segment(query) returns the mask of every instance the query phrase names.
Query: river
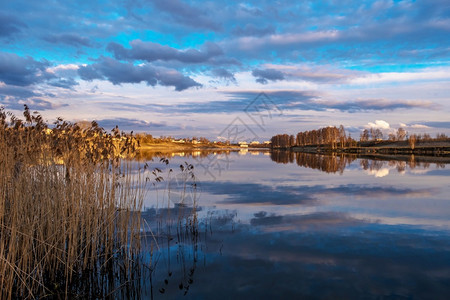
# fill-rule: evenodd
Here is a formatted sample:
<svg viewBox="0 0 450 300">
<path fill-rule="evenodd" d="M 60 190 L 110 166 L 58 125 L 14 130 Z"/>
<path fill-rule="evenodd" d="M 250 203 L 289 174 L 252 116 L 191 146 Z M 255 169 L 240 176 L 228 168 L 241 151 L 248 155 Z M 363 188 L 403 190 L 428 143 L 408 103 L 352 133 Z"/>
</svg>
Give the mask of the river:
<svg viewBox="0 0 450 300">
<path fill-rule="evenodd" d="M 165 180 L 155 185 L 146 196 L 143 215 L 148 223 L 148 240 L 144 249 L 152 252 L 150 271 L 142 274 L 142 298 L 162 299 L 388 299 L 449 299 L 450 288 L 450 165 L 444 163 L 423 162 L 407 159 L 402 161 L 376 160 L 347 156 L 329 156 L 282 152 L 256 152 L 243 150 L 238 152 L 212 152 L 174 153 L 169 155 L 170 165 L 161 164 L 156 157 L 149 165 L 159 167 Z M 177 169 L 186 162 L 194 166 L 195 180 Z M 175 171 L 168 173 L 170 167 Z"/>
</svg>

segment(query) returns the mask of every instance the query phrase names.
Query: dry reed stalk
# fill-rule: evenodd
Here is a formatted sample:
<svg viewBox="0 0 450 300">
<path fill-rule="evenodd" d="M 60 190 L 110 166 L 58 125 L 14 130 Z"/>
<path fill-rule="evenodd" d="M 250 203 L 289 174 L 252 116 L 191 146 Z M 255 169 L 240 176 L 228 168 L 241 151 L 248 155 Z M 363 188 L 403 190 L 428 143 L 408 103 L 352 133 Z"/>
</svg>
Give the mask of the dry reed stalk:
<svg viewBox="0 0 450 300">
<path fill-rule="evenodd" d="M 140 247 L 140 213 L 142 202 L 141 177 L 132 176 L 130 163 L 120 158 L 135 154 L 136 144 L 132 137 L 123 135 L 117 130 L 110 135 L 94 123 L 87 129 L 81 129 L 76 125 L 58 119 L 53 130 L 49 129 L 39 114 L 32 114 L 25 106 L 24 122 L 0 108 L 0 265 L 1 299 L 22 298 L 41 298 L 46 296 L 65 297 L 103 297 L 119 291 L 125 281 L 130 283 Z"/>
</svg>

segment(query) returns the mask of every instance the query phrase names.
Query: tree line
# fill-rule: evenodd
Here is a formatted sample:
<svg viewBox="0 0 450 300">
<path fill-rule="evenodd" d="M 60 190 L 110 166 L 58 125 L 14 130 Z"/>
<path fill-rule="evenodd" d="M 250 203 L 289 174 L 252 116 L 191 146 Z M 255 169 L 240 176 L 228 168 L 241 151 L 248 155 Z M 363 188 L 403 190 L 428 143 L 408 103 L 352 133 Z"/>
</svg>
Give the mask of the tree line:
<svg viewBox="0 0 450 300">
<path fill-rule="evenodd" d="M 349 145 L 354 141 L 351 137 L 347 135 L 342 124 L 339 127 L 331 126 L 315 130 L 300 132 L 298 132 L 296 136 L 292 135 L 284 134 L 280 134 L 276 135 L 271 138 L 271 143 L 273 148 L 287 148 L 295 146 L 323 145 L 329 145 L 333 149 L 340 147 L 342 148 Z"/>
<path fill-rule="evenodd" d="M 323 145 L 333 149 L 357 146 L 359 144 L 348 133 L 348 136 L 342 124 L 338 127 L 334 126 L 325 127 L 320 129 L 300 132 L 296 135 L 278 134 L 271 138 L 271 142 L 272 148 L 284 148 L 308 146 Z M 410 145 L 413 149 L 417 142 L 435 141 L 448 141 L 449 137 L 442 133 L 438 133 L 435 138 L 432 138 L 430 134 L 409 134 L 404 128 L 400 127 L 396 132 L 387 134 L 387 141 L 407 141 Z M 372 128 L 368 129 L 365 129 L 361 132 L 359 142 L 382 141 L 384 140 L 383 132 L 379 129 Z"/>
</svg>

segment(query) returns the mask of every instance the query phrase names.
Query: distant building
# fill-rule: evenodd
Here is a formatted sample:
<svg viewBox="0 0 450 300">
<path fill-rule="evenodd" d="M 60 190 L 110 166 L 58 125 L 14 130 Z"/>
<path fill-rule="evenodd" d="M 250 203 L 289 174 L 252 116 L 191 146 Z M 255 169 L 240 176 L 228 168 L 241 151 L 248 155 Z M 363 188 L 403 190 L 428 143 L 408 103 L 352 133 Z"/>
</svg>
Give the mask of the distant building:
<svg viewBox="0 0 450 300">
<path fill-rule="evenodd" d="M 258 141 L 253 141 L 249 144 L 252 145 L 258 145 L 261 143 Z"/>
<path fill-rule="evenodd" d="M 248 148 L 248 146 L 247 142 L 243 141 L 245 142 L 241 142 L 237 143 L 239 144 L 241 148 Z"/>
</svg>

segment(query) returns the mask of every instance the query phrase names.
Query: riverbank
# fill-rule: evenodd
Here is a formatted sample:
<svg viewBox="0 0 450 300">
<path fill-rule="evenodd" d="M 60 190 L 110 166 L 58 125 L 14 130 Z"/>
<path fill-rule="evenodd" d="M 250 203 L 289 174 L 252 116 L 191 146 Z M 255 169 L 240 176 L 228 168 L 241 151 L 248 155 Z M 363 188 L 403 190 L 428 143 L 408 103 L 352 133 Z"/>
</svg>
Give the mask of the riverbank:
<svg viewBox="0 0 450 300">
<path fill-rule="evenodd" d="M 295 146 L 287 149 L 295 152 L 316 153 L 348 153 L 355 154 L 374 155 L 378 154 L 389 155 L 410 155 L 433 156 L 439 156 L 450 157 L 450 141 L 423 141 L 415 143 L 413 146 L 406 141 L 371 141 L 369 142 L 362 142 L 350 147 L 340 147 L 332 149 L 329 145 L 319 145 Z"/>
<path fill-rule="evenodd" d="M 255 150 L 266 150 L 270 149 L 270 146 L 254 145 L 250 145 L 247 147 L 241 147 L 240 145 L 232 144 L 226 145 L 228 144 L 208 143 L 188 143 L 166 142 L 161 142 L 159 143 L 143 143 L 139 146 L 139 150 L 145 152 L 154 151 L 165 151 L 163 152 L 172 151 L 191 151 L 214 150 L 224 150 L 222 151 L 231 150 L 238 150 L 242 149 Z"/>
</svg>

